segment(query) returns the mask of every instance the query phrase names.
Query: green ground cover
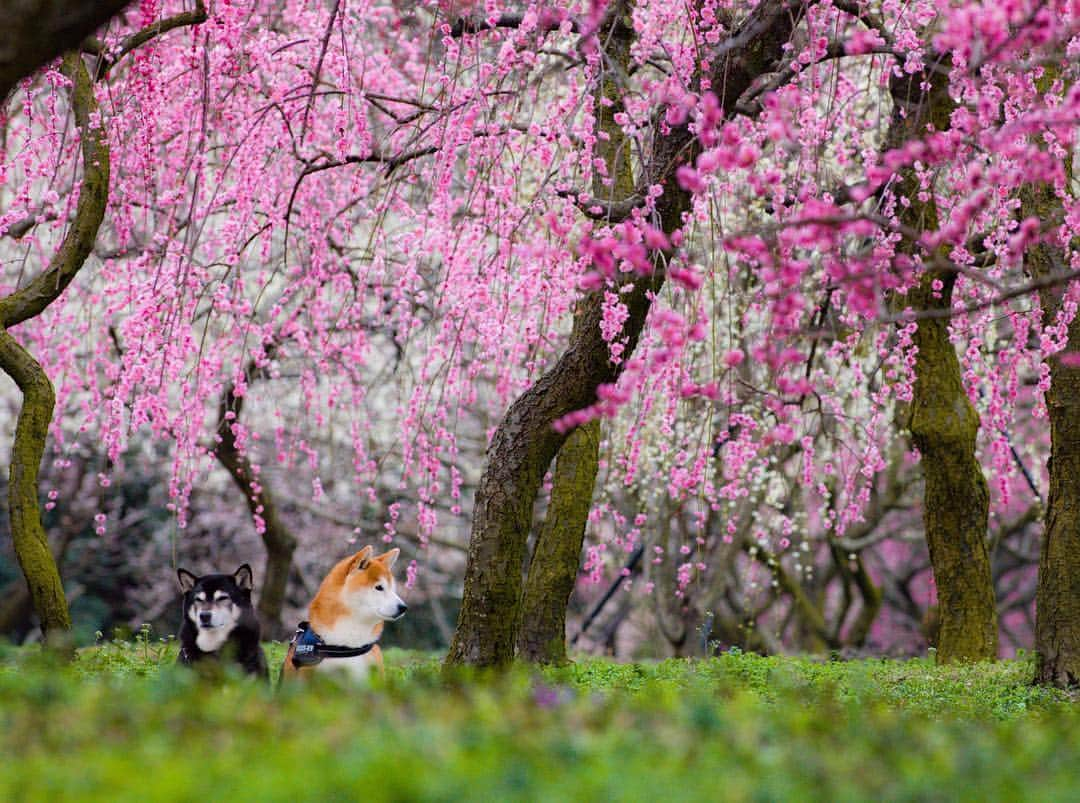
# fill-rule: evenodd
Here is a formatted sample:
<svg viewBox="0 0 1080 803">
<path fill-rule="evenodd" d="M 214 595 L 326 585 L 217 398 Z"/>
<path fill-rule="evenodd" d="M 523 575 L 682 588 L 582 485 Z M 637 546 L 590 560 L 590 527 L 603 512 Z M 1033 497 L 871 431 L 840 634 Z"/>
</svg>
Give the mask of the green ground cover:
<svg viewBox="0 0 1080 803">
<path fill-rule="evenodd" d="M 960 668 L 937 668 L 927 660 L 830 662 L 733 654 L 710 660 L 629 665 L 591 658 L 566 668 L 539 672 L 522 668 L 501 676 L 443 677 L 433 657 L 391 650 L 387 680 L 366 689 L 323 683 L 275 692 L 239 678 L 206 681 L 173 666 L 174 647 L 147 640 L 88 647 L 68 669 L 46 665 L 32 649 L 0 651 L 0 800 L 608 800 L 1075 800 L 1080 792 L 1080 718 L 1067 695 L 1032 687 L 1029 659 Z M 271 661 L 279 667 L 283 646 L 271 645 Z"/>
</svg>

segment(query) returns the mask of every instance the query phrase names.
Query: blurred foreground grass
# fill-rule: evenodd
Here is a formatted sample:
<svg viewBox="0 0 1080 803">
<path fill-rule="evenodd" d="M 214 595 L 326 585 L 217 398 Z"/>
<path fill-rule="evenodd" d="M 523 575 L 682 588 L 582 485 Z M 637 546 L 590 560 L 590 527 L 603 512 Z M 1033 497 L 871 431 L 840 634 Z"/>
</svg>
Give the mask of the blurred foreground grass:
<svg viewBox="0 0 1080 803">
<path fill-rule="evenodd" d="M 49 667 L 32 649 L 0 651 L 0 800 L 585 800 L 963 800 L 1076 799 L 1080 792 L 1080 718 L 1065 695 L 1032 687 L 1030 660 L 943 670 L 926 661 L 823 662 L 733 654 L 707 661 L 622 664 L 590 658 L 565 669 L 444 678 L 431 656 L 389 651 L 387 680 L 367 689 L 324 683 L 278 692 L 235 677 L 209 683 L 173 666 L 174 647 L 146 640 L 85 649 L 71 668 Z M 284 647 L 273 644 L 268 651 L 276 673 Z"/>
</svg>

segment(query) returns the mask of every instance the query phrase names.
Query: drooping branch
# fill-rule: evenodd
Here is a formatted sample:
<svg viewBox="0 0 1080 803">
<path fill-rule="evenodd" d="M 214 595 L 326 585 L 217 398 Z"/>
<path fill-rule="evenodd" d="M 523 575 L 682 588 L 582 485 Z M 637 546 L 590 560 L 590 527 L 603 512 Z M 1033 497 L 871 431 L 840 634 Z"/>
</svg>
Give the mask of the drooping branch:
<svg viewBox="0 0 1080 803">
<path fill-rule="evenodd" d="M 292 565 L 292 557 L 298 542 L 296 537 L 280 515 L 273 496 L 257 475 L 249 458 L 238 445 L 235 428 L 243 408 L 244 398 L 231 383 L 225 389 L 220 400 L 216 442 L 212 451 L 219 462 L 228 472 L 244 497 L 252 516 L 262 522 L 261 537 L 266 547 L 267 556 L 258 605 L 260 617 L 269 634 L 285 635 L 281 619 L 287 584 Z M 247 386 L 261 374 L 259 368 L 251 361 L 244 372 Z"/>
</svg>

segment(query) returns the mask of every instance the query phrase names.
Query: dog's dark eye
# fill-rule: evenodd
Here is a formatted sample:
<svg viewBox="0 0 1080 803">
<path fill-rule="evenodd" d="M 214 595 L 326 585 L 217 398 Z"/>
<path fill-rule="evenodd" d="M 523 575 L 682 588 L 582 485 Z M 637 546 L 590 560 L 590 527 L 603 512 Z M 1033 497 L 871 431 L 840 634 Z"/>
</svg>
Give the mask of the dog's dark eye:
<svg viewBox="0 0 1080 803">
<path fill-rule="evenodd" d="M 379 584 L 374 587 L 378 591 L 383 591 L 385 587 L 381 584 Z"/>
</svg>

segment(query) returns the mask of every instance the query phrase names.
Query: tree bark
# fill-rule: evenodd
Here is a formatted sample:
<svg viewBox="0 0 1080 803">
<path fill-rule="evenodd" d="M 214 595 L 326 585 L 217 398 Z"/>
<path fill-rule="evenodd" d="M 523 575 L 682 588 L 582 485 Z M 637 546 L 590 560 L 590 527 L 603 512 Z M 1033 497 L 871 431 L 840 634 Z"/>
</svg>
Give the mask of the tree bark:
<svg viewBox="0 0 1080 803">
<path fill-rule="evenodd" d="M 1080 685 L 1080 369 L 1062 365 L 1055 356 L 1051 361 L 1051 383 L 1046 399 L 1050 422 L 1051 454 L 1048 464 L 1049 484 L 1044 538 L 1041 548 L 1036 597 L 1035 649 L 1037 654 L 1037 682 L 1063 687 Z M 1075 319 L 1069 327 L 1069 344 L 1080 344 L 1080 320 Z"/>
<path fill-rule="evenodd" d="M 1051 455 L 1048 463 L 1049 487 L 1036 593 L 1035 648 L 1037 657 L 1036 682 L 1065 688 L 1080 685 L 1080 368 L 1064 365 L 1056 354 L 1048 359 L 1051 381 L 1046 397 L 1051 439 Z M 1021 215 L 1049 222 L 1061 219 L 1064 210 L 1061 200 L 1050 185 L 1024 188 L 1021 194 Z M 1025 267 L 1033 278 L 1040 278 L 1064 267 L 1064 255 L 1060 247 L 1040 242 L 1025 252 Z M 1044 326 L 1052 324 L 1061 308 L 1064 287 L 1051 287 L 1040 292 Z M 1080 315 L 1069 324 L 1067 352 L 1080 351 Z M 1071 161 L 1065 166 L 1071 179 Z"/>
<path fill-rule="evenodd" d="M 987 541 L 989 502 L 987 483 L 975 454 L 979 418 L 963 387 L 959 363 L 953 344 L 949 341 L 947 319 L 920 319 L 914 340 L 918 348 L 910 430 L 921 455 L 925 486 L 923 518 L 937 593 L 940 621 L 936 658 L 939 662 L 993 660 L 997 655 L 998 637 L 996 608 Z M 941 275 L 931 272 L 924 276 L 918 289 L 908 294 L 914 308 L 922 310 L 950 309 L 955 274 Z M 939 299 L 933 298 L 932 282 L 936 279 L 944 284 Z"/>
<path fill-rule="evenodd" d="M 595 421 L 570 434 L 558 453 L 549 507 L 535 544 L 523 595 L 517 642 L 517 657 L 535 663 L 560 664 L 568 662 L 565 635 L 566 608 L 576 580 L 586 525 L 598 469 L 600 425 Z M 616 120 L 616 115 L 624 111 L 620 78 L 629 72 L 633 31 L 626 24 L 614 24 L 604 41 L 602 75 L 594 92 L 597 138 L 593 153 L 605 164 L 605 176 L 596 171 L 593 180 L 593 197 L 613 205 L 623 203 L 633 196 L 635 189 L 630 140 Z M 601 305 L 600 294 L 591 294 L 582 300 L 575 312 L 575 318 L 588 316 L 584 307 Z"/>
<path fill-rule="evenodd" d="M 3 6 L 3 24 L 0 28 L 0 99 L 5 99 L 19 80 L 31 74 L 67 50 L 78 47 L 82 41 L 129 4 L 131 0 L 98 0 L 94 3 L 83 0 L 8 0 Z"/>
<path fill-rule="evenodd" d="M 109 179 L 109 154 L 105 133 L 95 119 L 98 108 L 89 76 L 79 53 L 69 52 L 64 56 L 63 72 L 71 81 L 71 103 L 82 139 L 83 177 L 75 218 L 48 268 L 23 288 L 0 300 L 0 367 L 14 380 L 24 396 L 17 422 L 10 469 L 9 508 L 13 545 L 47 642 L 62 644 L 72 626 L 60 576 L 41 522 L 38 494 L 38 474 L 56 399 L 51 382 L 38 361 L 9 334 L 9 328 L 40 313 L 64 291 L 86 260 L 92 248 L 106 209 Z"/>
<path fill-rule="evenodd" d="M 445 663 L 499 666 L 513 661 L 520 612 L 523 566 L 534 503 L 546 471 L 567 436 L 552 429 L 553 421 L 595 402 L 598 386 L 617 380 L 622 366 L 611 363 L 608 343 L 600 335 L 601 306 L 598 295 L 591 303 L 582 303 L 567 348 L 555 366 L 513 403 L 492 437 L 487 453 L 487 464 L 476 493 L 461 612 Z M 785 0 L 762 0 L 732 34 L 729 47 L 714 65 L 711 84 L 723 110 L 730 115 L 742 93 L 782 55 L 782 48 L 800 19 L 804 3 L 791 4 Z M 696 140 L 686 124 L 656 131 L 651 155 L 643 171 L 647 184 L 660 184 L 665 191 L 656 201 L 662 229 L 669 234 L 679 228 L 692 199 L 674 180 L 676 167 L 696 157 Z M 628 313 L 623 331 L 626 342 L 624 360 L 632 354 L 644 326 L 652 295 L 662 286 L 663 274 L 659 267 L 650 279 L 639 278 L 623 296 Z M 629 5 L 621 5 L 612 16 L 611 29 L 600 34 L 602 44 L 622 28 L 629 29 Z"/>
<path fill-rule="evenodd" d="M 914 340 L 918 350 L 909 427 L 921 457 L 925 485 L 923 516 L 941 618 L 936 658 L 940 663 L 996 659 L 998 644 L 997 616 L 987 540 L 989 503 L 987 482 L 975 454 L 979 418 L 964 389 L 959 361 L 949 337 L 947 318 L 919 318 Z M 923 135 L 929 122 L 938 130 L 947 130 L 953 105 L 948 95 L 947 69 L 943 64 L 935 71 L 893 77 L 890 84 L 894 107 L 887 145 L 890 149 Z M 908 206 L 897 205 L 901 224 L 920 232 L 938 229 L 938 215 L 934 199 L 920 200 L 920 183 L 913 168 L 902 169 L 893 191 L 897 199 L 909 200 Z M 956 272 L 929 270 L 907 297 L 908 306 L 917 311 L 951 310 Z M 906 238 L 901 249 L 912 253 L 917 245 Z"/>
<path fill-rule="evenodd" d="M 38 474 L 52 417 L 55 399 L 53 386 L 39 363 L 5 330 L 0 330 L 0 366 L 15 381 L 24 397 L 18 416 L 10 466 L 9 515 L 14 549 L 47 642 L 61 642 L 64 634 L 71 629 L 71 621 L 61 580 L 41 521 L 38 494 Z"/>
<path fill-rule="evenodd" d="M 536 540 L 522 598 L 521 622 L 517 638 L 517 657 L 534 663 L 551 664 L 567 664 L 566 633 L 566 614 L 568 602 L 576 584 L 582 546 L 598 468 L 600 429 L 599 421 L 594 420 L 572 432 L 557 454 L 550 504 Z"/>
</svg>

